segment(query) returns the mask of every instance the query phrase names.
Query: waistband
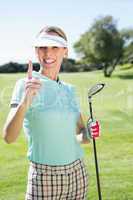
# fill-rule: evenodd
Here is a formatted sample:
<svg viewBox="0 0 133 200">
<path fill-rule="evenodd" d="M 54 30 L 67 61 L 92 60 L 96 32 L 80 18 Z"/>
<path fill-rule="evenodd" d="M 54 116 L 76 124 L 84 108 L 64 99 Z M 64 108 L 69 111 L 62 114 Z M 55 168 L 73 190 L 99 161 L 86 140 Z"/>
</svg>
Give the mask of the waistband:
<svg viewBox="0 0 133 200">
<path fill-rule="evenodd" d="M 56 174 L 68 174 L 74 172 L 76 170 L 81 169 L 81 167 L 84 167 L 84 161 L 81 159 L 79 159 L 69 164 L 65 165 L 57 165 L 59 166 L 55 165 L 57 166 L 52 165 L 54 166 L 49 165 L 36 163 L 32 162 L 30 162 L 30 167 L 36 171 L 38 173 Z"/>
</svg>

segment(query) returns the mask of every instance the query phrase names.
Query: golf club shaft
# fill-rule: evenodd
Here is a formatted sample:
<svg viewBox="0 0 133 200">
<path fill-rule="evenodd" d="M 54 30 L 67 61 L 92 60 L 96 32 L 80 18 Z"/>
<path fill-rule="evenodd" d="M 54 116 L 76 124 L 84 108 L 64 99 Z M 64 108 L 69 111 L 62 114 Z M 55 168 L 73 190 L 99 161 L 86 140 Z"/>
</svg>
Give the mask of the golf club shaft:
<svg viewBox="0 0 133 200">
<path fill-rule="evenodd" d="M 100 183 L 99 172 L 98 165 L 97 156 L 96 145 L 95 138 L 93 138 L 93 146 L 94 154 L 95 162 L 96 174 L 97 184 L 98 194 L 99 200 L 102 200 L 101 192 Z M 89 98 L 89 102 L 90 114 L 91 119 L 93 122 L 93 118 L 92 105 L 91 98 Z"/>
<path fill-rule="evenodd" d="M 92 103 L 90 97 L 89 99 L 89 103 L 90 113 L 90 117 L 93 122 L 93 118 L 92 107 Z"/>
<path fill-rule="evenodd" d="M 94 151 L 95 164 L 96 170 L 97 184 L 98 194 L 99 200 L 102 200 L 101 191 L 100 185 L 99 172 L 98 164 L 97 157 L 96 144 L 94 137 L 93 139 L 93 145 L 94 149 L 93 147 Z"/>
</svg>

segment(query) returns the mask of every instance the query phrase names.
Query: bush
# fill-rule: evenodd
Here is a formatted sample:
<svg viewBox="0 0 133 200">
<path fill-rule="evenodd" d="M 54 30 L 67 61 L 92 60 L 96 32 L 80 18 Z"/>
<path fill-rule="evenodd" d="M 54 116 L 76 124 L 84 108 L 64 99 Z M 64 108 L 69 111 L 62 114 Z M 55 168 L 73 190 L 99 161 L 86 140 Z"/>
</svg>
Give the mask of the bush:
<svg viewBox="0 0 133 200">
<path fill-rule="evenodd" d="M 19 64 L 15 62 L 11 62 L 7 63 L 3 65 L 0 66 L 0 73 L 12 73 L 23 72 L 27 72 L 28 66 L 28 64 Z M 37 63 L 35 63 L 33 64 L 33 68 L 35 71 L 39 71 L 40 67 L 41 66 Z"/>
</svg>

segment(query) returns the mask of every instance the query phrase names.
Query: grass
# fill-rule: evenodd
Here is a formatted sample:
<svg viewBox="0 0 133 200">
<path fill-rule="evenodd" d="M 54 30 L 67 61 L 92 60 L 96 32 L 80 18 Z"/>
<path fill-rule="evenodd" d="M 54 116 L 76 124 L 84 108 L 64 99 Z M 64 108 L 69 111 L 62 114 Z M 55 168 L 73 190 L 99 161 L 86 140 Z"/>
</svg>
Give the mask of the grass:
<svg viewBox="0 0 133 200">
<path fill-rule="evenodd" d="M 72 84 L 76 85 L 78 94 L 80 99 L 80 103 L 84 116 L 84 120 L 86 120 L 89 114 L 87 98 L 87 91 L 94 83 L 101 82 L 107 83 L 105 89 L 93 98 L 93 109 L 95 118 L 100 120 L 102 132 L 101 138 L 96 141 L 97 145 L 98 158 L 99 162 L 100 176 L 102 195 L 104 200 L 133 200 L 133 127 L 132 123 L 133 115 L 133 85 L 132 76 L 133 72 L 132 69 L 126 70 L 121 70 L 117 69 L 111 78 L 104 78 L 101 71 L 86 73 L 64 73 L 60 74 L 61 79 Z M 28 162 L 26 157 L 27 145 L 22 130 L 21 134 L 16 143 L 9 145 L 4 143 L 0 137 L 0 200 L 23 200 L 25 195 L 28 166 Z M 0 118 L 0 131 L 1 131 L 9 109 L 9 100 L 10 100 L 13 87 L 17 79 L 26 75 L 24 74 L 0 74 L 0 103 L 1 107 Z M 85 161 L 88 169 L 90 180 L 88 198 L 88 200 L 98 200 L 97 194 L 95 170 L 93 151 L 93 146 L 91 142 L 89 145 L 82 145 L 85 152 Z"/>
</svg>

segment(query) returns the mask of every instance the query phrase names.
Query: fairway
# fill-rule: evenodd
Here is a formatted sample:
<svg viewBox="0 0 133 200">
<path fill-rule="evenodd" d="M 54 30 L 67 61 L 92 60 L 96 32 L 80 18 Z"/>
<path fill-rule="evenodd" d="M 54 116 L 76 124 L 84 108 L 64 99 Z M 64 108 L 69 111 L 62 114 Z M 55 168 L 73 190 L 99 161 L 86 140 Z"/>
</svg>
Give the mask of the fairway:
<svg viewBox="0 0 133 200">
<path fill-rule="evenodd" d="M 106 84 L 105 88 L 98 94 L 96 94 L 93 100 L 94 117 L 100 121 L 102 131 L 100 139 L 96 141 L 97 145 L 98 159 L 99 163 L 101 188 L 103 200 L 133 200 L 133 80 L 133 70 L 123 70 L 117 69 L 111 78 L 104 78 L 102 71 L 77 73 L 64 73 L 60 74 L 60 79 L 64 81 L 75 85 L 77 89 L 77 93 L 79 97 L 81 109 L 83 113 L 84 119 L 86 121 L 89 114 L 89 110 L 87 98 L 87 90 L 94 84 L 101 82 Z M 28 162 L 26 156 L 27 144 L 22 130 L 21 134 L 16 143 L 8 145 L 0 138 L 0 200 L 24 200 L 26 186 L 28 166 Z M 2 128 L 8 112 L 9 110 L 9 103 L 15 82 L 20 78 L 25 76 L 25 74 L 21 73 L 19 74 L 0 74 L 0 103 L 1 107 L 0 114 L 0 130 L 2 133 Z M 88 200 L 98 200 L 97 194 L 95 168 L 93 153 L 92 141 L 89 145 L 82 145 L 85 152 L 85 160 L 88 169 L 90 180 L 88 198 Z"/>
</svg>

